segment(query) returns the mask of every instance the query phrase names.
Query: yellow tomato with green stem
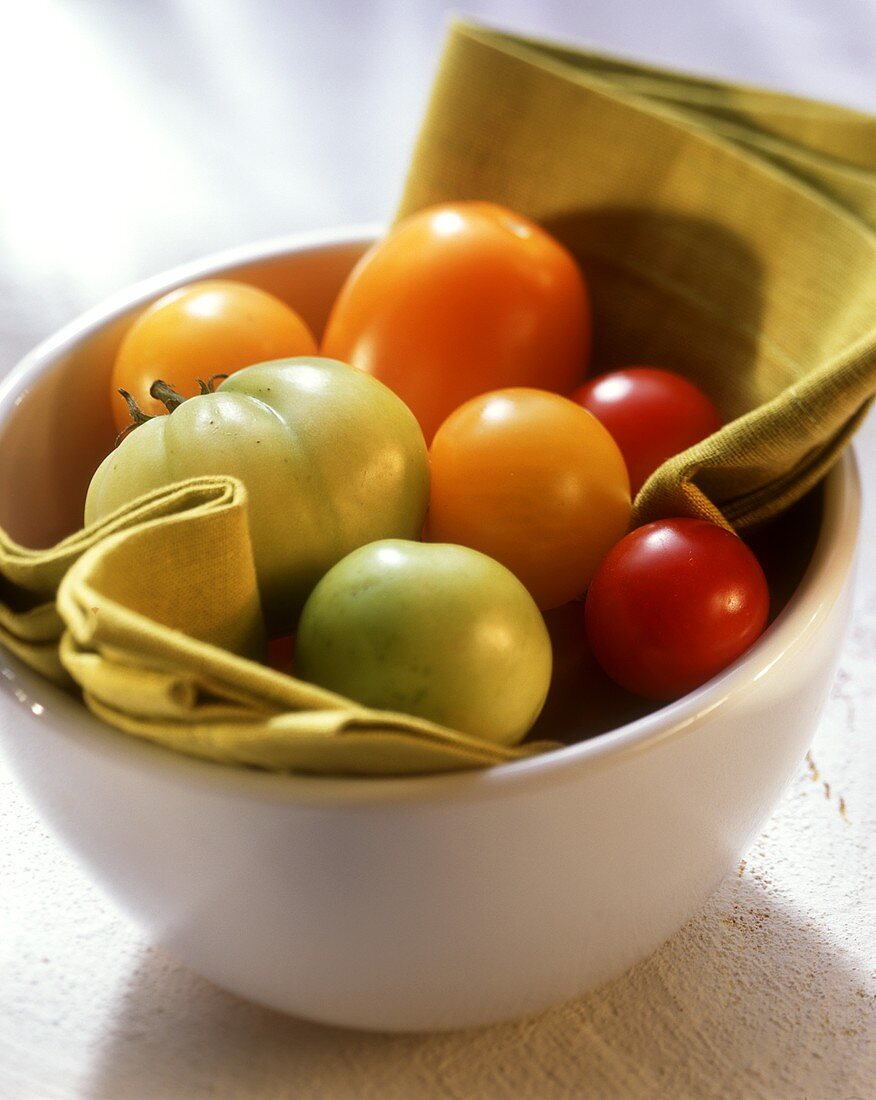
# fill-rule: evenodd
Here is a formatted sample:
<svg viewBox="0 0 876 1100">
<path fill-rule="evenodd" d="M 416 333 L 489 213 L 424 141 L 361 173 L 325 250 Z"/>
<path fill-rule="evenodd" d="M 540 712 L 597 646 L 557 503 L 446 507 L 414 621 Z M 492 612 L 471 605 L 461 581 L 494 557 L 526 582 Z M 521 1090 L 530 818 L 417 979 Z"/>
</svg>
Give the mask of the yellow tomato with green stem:
<svg viewBox="0 0 876 1100">
<path fill-rule="evenodd" d="M 282 358 L 317 354 L 316 340 L 304 321 L 292 308 L 273 295 L 254 286 L 229 279 L 212 279 L 189 284 L 166 294 L 143 311 L 127 331 L 116 356 L 111 379 L 113 415 L 120 431 L 131 423 L 129 408 L 119 389 L 131 394 L 140 408 L 149 415 L 162 415 L 168 410 L 150 394 L 150 386 L 159 379 L 169 384 L 184 398 L 199 393 L 198 379 L 207 380 L 257 363 Z"/>
</svg>

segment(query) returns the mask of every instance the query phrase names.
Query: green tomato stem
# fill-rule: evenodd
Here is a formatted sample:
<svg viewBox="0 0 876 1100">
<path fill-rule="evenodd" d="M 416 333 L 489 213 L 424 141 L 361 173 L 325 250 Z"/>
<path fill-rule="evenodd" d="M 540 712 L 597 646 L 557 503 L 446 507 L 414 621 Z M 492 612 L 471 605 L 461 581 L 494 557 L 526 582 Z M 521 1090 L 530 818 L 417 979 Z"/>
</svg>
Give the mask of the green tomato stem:
<svg viewBox="0 0 876 1100">
<path fill-rule="evenodd" d="M 150 414 L 145 413 L 138 405 L 132 394 L 123 388 L 119 388 L 119 392 L 126 402 L 132 421 L 120 432 L 116 438 L 114 446 L 118 446 L 134 429 L 149 420 L 153 418 Z"/>
<path fill-rule="evenodd" d="M 141 409 L 131 393 L 121 388 L 117 391 L 123 396 L 133 421 L 123 429 L 116 438 L 115 443 L 116 447 L 137 427 L 154 417 Z M 179 394 L 169 383 L 157 378 L 152 384 L 149 391 L 152 397 L 162 402 L 170 414 L 188 399 Z M 224 372 L 211 375 L 207 380 L 197 379 L 200 395 L 207 395 L 215 392 L 216 383 L 228 377 Z"/>
<path fill-rule="evenodd" d="M 180 394 L 168 383 L 158 378 L 151 384 L 149 392 L 152 397 L 162 402 L 166 407 L 170 414 L 187 399 Z"/>
<path fill-rule="evenodd" d="M 210 376 L 206 382 L 201 378 L 196 379 L 200 391 L 200 395 L 208 395 L 214 393 L 217 381 L 228 378 L 228 373 L 218 373 Z"/>
</svg>

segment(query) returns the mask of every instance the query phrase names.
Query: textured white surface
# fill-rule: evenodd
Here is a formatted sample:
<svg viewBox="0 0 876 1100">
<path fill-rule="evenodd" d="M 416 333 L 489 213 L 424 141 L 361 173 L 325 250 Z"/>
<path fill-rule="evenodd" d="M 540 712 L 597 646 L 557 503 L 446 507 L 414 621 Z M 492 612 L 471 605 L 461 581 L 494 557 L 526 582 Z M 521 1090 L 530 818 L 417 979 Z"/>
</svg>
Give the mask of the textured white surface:
<svg viewBox="0 0 876 1100">
<path fill-rule="evenodd" d="M 336 1031 L 270 1014 L 219 991 L 153 949 L 110 907 L 44 829 L 0 764 L 0 1096 L 3 1100 L 282 1097 L 503 1097 L 866 1098 L 876 1095 L 876 710 L 873 703 L 876 609 L 874 569 L 876 425 L 872 416 L 858 443 L 865 484 L 864 548 L 855 616 L 832 697 L 812 750 L 763 836 L 701 914 L 648 961 L 598 993 L 532 1020 L 482 1031 L 434 1036 L 387 1037 Z M 391 210 L 437 54 L 443 5 L 193 2 L 150 5 L 34 2 L 0 9 L 0 91 L 7 106 L 0 115 L 0 371 L 68 317 L 131 280 L 218 247 L 290 230 L 385 217 Z M 601 47 L 874 108 L 876 104 L 876 10 L 870 0 L 704 3 L 688 0 L 648 6 L 625 0 L 585 5 L 517 2 L 470 4 L 468 10 L 532 31 L 574 36 Z"/>
</svg>

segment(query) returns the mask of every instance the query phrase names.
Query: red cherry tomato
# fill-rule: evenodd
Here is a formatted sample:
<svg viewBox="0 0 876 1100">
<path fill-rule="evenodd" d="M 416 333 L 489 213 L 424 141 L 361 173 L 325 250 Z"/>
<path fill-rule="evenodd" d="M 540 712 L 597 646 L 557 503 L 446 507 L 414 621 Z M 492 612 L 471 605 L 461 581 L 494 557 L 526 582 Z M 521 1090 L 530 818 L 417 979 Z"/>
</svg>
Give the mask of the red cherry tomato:
<svg viewBox="0 0 876 1100">
<path fill-rule="evenodd" d="M 293 675 L 293 668 L 295 644 L 295 639 L 293 635 L 283 635 L 269 639 L 267 645 L 267 663 L 270 668 L 288 675 Z"/>
<path fill-rule="evenodd" d="M 573 398 L 601 421 L 616 441 L 628 467 L 632 494 L 636 494 L 647 479 L 663 462 L 717 431 L 722 425 L 721 417 L 711 400 L 692 382 L 672 372 L 656 368 L 639 366 L 614 371 L 590 380 L 574 392 Z"/>
<path fill-rule="evenodd" d="M 706 521 L 684 518 L 655 521 L 628 534 L 609 552 L 591 582 L 586 601 L 586 628 L 592 652 L 607 673 L 620 685 L 648 699 L 667 700 L 679 697 L 710 679 L 741 655 L 757 639 L 767 621 L 769 602 L 767 583 L 759 563 L 747 546 L 734 534 Z"/>
<path fill-rule="evenodd" d="M 590 344 L 590 307 L 582 274 L 567 249 L 537 224 L 497 204 L 476 201 L 449 203 L 422 210 L 404 219 L 366 253 L 349 276 L 333 307 L 320 352 L 368 371 L 395 391 L 415 413 L 428 442 L 445 418 L 468 399 L 491 390 L 514 386 L 535 387 L 566 394 L 585 376 Z"/>
</svg>

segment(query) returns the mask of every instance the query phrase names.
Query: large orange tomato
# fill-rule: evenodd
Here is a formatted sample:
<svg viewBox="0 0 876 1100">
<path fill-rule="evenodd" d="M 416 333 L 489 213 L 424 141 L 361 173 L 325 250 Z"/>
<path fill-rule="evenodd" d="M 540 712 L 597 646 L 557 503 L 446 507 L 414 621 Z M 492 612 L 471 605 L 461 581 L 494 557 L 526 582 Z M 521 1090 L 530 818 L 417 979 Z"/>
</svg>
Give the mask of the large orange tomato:
<svg viewBox="0 0 876 1100">
<path fill-rule="evenodd" d="M 530 386 L 567 394 L 580 382 L 586 370 L 590 344 L 590 308 L 582 272 L 567 249 L 535 223 L 497 204 L 472 200 L 427 208 L 403 220 L 363 256 L 342 288 L 330 316 L 322 344 L 322 354 L 348 362 L 376 376 L 398 394 L 416 415 L 428 441 L 453 409 L 477 394 L 510 386 Z"/>
<path fill-rule="evenodd" d="M 117 391 L 121 388 L 131 393 L 142 411 L 150 415 L 166 414 L 166 407 L 148 394 L 151 384 L 161 378 L 185 398 L 199 393 L 198 377 L 206 381 L 213 375 L 233 373 L 241 368 L 263 361 L 316 354 L 317 344 L 306 324 L 293 309 L 271 294 L 248 284 L 218 279 L 193 283 L 170 292 L 146 308 L 127 332 L 118 351 L 112 375 L 112 396 L 114 416 L 120 430 L 132 421 L 125 402 Z"/>
<path fill-rule="evenodd" d="M 618 446 L 597 419 L 570 399 L 540 390 L 515 388 L 479 396 L 460 407 L 441 425 L 431 445 L 431 486 L 427 536 L 430 540 L 457 543 L 477 549 L 502 563 L 520 578 L 542 610 L 555 607 L 582 594 L 601 560 L 627 530 L 631 507 L 628 475 Z"/>
</svg>

